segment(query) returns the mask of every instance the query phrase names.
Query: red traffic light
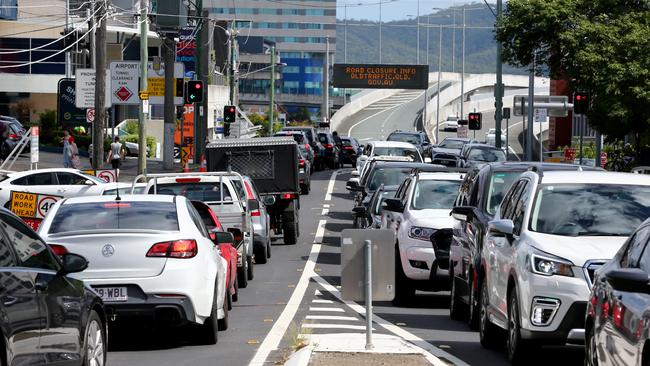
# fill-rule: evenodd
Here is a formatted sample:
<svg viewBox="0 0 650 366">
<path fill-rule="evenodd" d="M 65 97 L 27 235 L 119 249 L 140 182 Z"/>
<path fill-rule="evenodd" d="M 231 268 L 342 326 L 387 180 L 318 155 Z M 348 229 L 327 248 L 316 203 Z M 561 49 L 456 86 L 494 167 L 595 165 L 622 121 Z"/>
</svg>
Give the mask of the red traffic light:
<svg viewBox="0 0 650 366">
<path fill-rule="evenodd" d="M 235 108 L 233 107 L 232 107 L 229 109 L 231 113 L 235 112 Z"/>
<path fill-rule="evenodd" d="M 195 89 L 201 89 L 202 85 L 201 83 L 195 83 L 194 86 Z"/>
<path fill-rule="evenodd" d="M 583 97 L 579 94 L 578 93 L 575 97 L 577 101 L 580 101 L 582 98 Z"/>
</svg>

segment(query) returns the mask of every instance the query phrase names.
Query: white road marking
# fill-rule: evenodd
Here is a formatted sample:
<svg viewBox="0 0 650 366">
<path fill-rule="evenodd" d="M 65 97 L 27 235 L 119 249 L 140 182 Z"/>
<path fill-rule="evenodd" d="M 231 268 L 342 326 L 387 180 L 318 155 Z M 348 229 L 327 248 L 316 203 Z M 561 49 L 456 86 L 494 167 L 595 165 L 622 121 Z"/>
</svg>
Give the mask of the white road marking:
<svg viewBox="0 0 650 366">
<path fill-rule="evenodd" d="M 335 324 L 323 324 L 315 323 L 317 324 L 308 323 L 304 323 L 303 325 L 302 323 L 302 328 L 319 329 L 337 329 L 360 330 L 365 330 L 365 325 L 357 325 Z M 374 327 L 373 330 L 375 330 Z"/>
<path fill-rule="evenodd" d="M 328 215 L 329 211 L 329 208 L 326 207 L 322 209 L 321 216 L 325 216 Z"/>
<path fill-rule="evenodd" d="M 315 290 L 314 295 L 317 296 L 322 296 L 322 292 L 321 294 L 320 290 Z"/>
<path fill-rule="evenodd" d="M 336 178 L 339 172 L 338 170 L 333 172 L 329 181 L 324 201 L 331 201 L 335 183 L 336 182 Z"/>
<path fill-rule="evenodd" d="M 309 310 L 309 312 L 313 312 L 311 311 L 318 312 L 345 312 L 345 310 L 340 308 L 332 307 L 310 307 Z"/>
<path fill-rule="evenodd" d="M 312 303 L 321 304 L 332 304 L 335 303 L 331 300 L 318 299 L 314 299 L 312 302 Z"/>
<path fill-rule="evenodd" d="M 304 319 L 311 320 L 321 320 L 342 321 L 353 321 L 355 322 L 360 320 L 356 317 L 342 316 L 320 315 L 307 315 Z"/>
<path fill-rule="evenodd" d="M 468 366 L 468 364 L 454 356 L 429 343 L 425 340 L 395 325 L 373 313 L 373 321 L 385 329 L 411 343 L 417 348 L 421 349 L 422 353 L 428 361 L 435 365 L 446 365 L 436 357 L 444 358 L 457 366 Z M 319 276 L 315 275 L 312 278 L 335 297 L 354 311 L 365 317 L 365 307 L 361 306 L 354 302 L 343 300 L 338 289 Z"/>
<path fill-rule="evenodd" d="M 326 220 L 320 220 L 318 224 L 318 227 L 315 235 L 314 242 L 315 243 L 321 244 L 325 233 L 325 226 L 327 222 Z"/>
</svg>

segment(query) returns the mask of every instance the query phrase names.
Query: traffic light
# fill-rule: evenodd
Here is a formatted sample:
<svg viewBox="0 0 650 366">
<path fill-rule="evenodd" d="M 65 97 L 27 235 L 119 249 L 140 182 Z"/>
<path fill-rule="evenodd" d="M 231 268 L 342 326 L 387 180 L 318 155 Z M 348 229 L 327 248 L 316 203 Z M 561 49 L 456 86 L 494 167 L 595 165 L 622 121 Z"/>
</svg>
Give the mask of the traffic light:
<svg viewBox="0 0 650 366">
<path fill-rule="evenodd" d="M 230 123 L 232 123 L 236 121 L 236 117 L 237 113 L 236 111 L 236 107 L 231 105 L 228 105 L 224 106 L 224 114 L 223 112 L 224 124 L 226 125 Z"/>
<path fill-rule="evenodd" d="M 468 120 L 468 129 L 471 130 L 481 130 L 482 124 L 482 113 L 469 113 Z"/>
<path fill-rule="evenodd" d="M 185 104 L 200 103 L 203 101 L 203 81 L 190 80 L 185 83 Z"/>
<path fill-rule="evenodd" d="M 230 123 L 224 123 L 223 128 L 223 136 L 226 137 L 230 136 Z"/>
<path fill-rule="evenodd" d="M 576 114 L 586 114 L 589 109 L 590 100 L 590 96 L 589 93 L 585 92 L 575 92 L 574 97 L 574 103 L 573 112 Z"/>
<path fill-rule="evenodd" d="M 65 29 L 61 32 L 60 33 L 63 37 L 63 48 L 68 48 L 66 47 L 70 46 L 75 43 L 78 39 L 79 35 L 77 31 L 75 29 L 69 28 L 70 29 Z"/>
</svg>

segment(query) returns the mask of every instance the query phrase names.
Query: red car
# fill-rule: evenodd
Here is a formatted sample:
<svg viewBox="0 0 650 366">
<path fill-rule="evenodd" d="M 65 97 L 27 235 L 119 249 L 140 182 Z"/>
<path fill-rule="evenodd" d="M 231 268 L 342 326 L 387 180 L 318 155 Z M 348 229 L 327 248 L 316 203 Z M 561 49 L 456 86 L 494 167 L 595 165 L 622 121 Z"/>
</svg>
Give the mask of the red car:
<svg viewBox="0 0 650 366">
<path fill-rule="evenodd" d="M 227 277 L 232 301 L 238 301 L 237 267 L 238 253 L 233 243 L 219 243 L 219 247 L 222 257 L 228 262 L 227 271 Z M 199 214 L 210 233 L 215 232 L 224 232 L 223 228 L 219 220 L 209 206 L 201 201 L 192 201 L 192 204 Z M 233 305 L 229 304 L 229 311 Z"/>
</svg>

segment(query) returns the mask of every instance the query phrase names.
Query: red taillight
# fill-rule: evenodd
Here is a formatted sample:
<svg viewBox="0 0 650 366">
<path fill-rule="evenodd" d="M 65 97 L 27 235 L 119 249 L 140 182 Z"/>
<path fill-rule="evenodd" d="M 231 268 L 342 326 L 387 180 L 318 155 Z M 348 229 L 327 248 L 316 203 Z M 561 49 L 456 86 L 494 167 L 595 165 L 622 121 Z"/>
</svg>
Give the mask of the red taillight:
<svg viewBox="0 0 650 366">
<path fill-rule="evenodd" d="M 63 255 L 68 253 L 68 250 L 63 245 L 53 244 L 49 244 L 49 245 L 52 250 L 57 256 L 62 257 Z"/>
<path fill-rule="evenodd" d="M 610 302 L 605 299 L 603 299 L 602 308 L 602 316 L 603 318 L 607 318 L 609 315 L 610 304 L 608 303 Z"/>
<path fill-rule="evenodd" d="M 179 240 L 167 242 L 156 243 L 150 248 L 146 255 L 148 257 L 157 257 L 180 258 L 191 258 L 197 255 L 198 249 L 196 241 L 192 239 L 187 240 Z"/>
<path fill-rule="evenodd" d="M 132 204 L 128 203 L 123 203 L 115 202 L 113 203 L 106 203 L 103 205 L 105 209 L 106 208 L 110 209 L 115 208 L 130 208 Z"/>
<path fill-rule="evenodd" d="M 201 178 L 176 178 L 175 182 L 176 181 L 178 183 L 197 183 L 201 182 Z"/>
<path fill-rule="evenodd" d="M 291 193 L 285 193 L 281 195 L 281 199 L 293 199 L 297 196 L 295 194 Z"/>
<path fill-rule="evenodd" d="M 253 199 L 255 198 L 251 188 L 248 182 L 246 181 L 244 181 L 245 189 L 246 189 L 247 199 Z"/>
<path fill-rule="evenodd" d="M 327 143 L 329 144 L 325 144 L 325 146 L 327 149 L 331 149 L 333 148 L 333 144 Z"/>
<path fill-rule="evenodd" d="M 261 214 L 260 210 L 255 210 L 251 211 L 251 216 L 254 217 L 260 217 L 261 215 Z"/>
<path fill-rule="evenodd" d="M 299 164 L 300 167 L 304 167 L 305 165 L 305 159 L 300 159 Z"/>
<path fill-rule="evenodd" d="M 624 326 L 623 325 L 623 321 L 625 312 L 625 308 L 623 304 L 620 302 L 616 302 L 615 306 L 613 307 L 612 314 L 612 320 L 615 326 L 620 327 Z"/>
<path fill-rule="evenodd" d="M 305 148 L 308 150 L 312 149 L 310 148 L 312 147 L 308 144 L 305 144 Z"/>
<path fill-rule="evenodd" d="M 353 150 L 355 149 L 351 146 L 344 146 L 343 149 L 348 150 Z"/>
<path fill-rule="evenodd" d="M 9 133 L 8 138 L 13 139 L 17 139 L 20 137 L 16 134 L 10 134 Z"/>
</svg>

